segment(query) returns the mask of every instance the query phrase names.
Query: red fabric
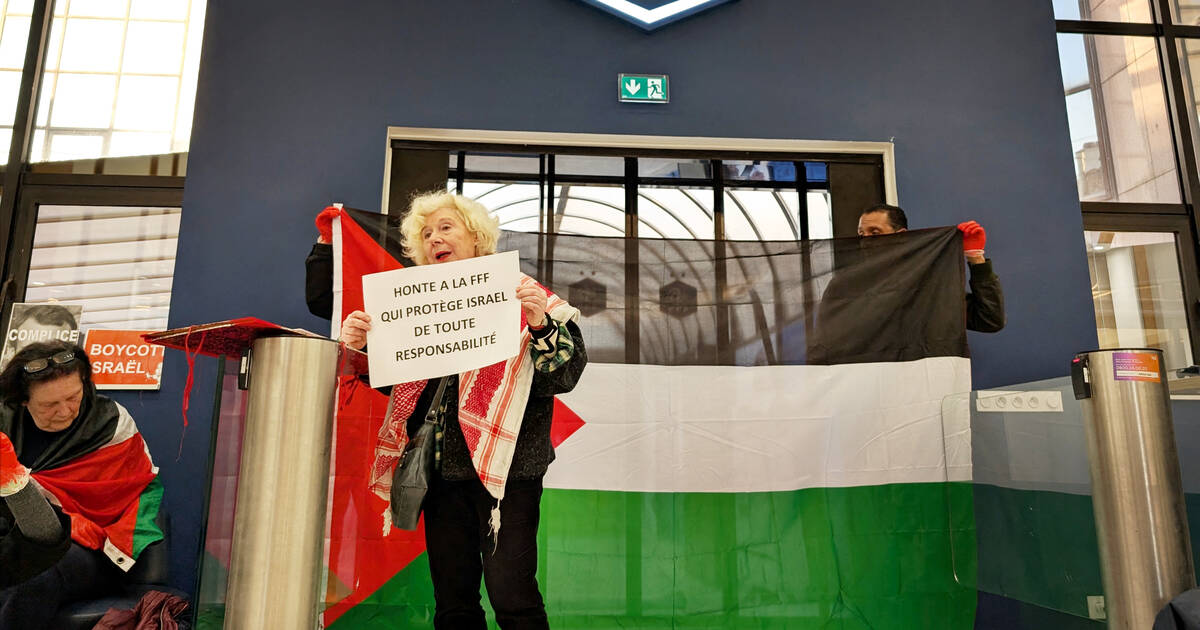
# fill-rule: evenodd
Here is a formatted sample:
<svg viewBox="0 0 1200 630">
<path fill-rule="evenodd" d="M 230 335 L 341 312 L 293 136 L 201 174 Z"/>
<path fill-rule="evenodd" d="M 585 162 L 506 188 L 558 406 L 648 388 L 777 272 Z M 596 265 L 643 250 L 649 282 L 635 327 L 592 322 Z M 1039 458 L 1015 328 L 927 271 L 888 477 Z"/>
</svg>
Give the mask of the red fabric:
<svg viewBox="0 0 1200 630">
<path fill-rule="evenodd" d="M 404 266 L 392 256 L 372 238 L 344 211 L 338 210 L 340 214 L 342 263 L 342 313 L 333 314 L 341 320 L 352 311 L 363 309 L 363 301 L 361 276 L 368 274 L 399 269 Z"/>
<path fill-rule="evenodd" d="M 254 341 L 265 334 L 278 334 L 280 331 L 315 336 L 309 332 L 285 327 L 253 317 L 245 317 L 235 319 L 190 326 L 164 331 L 142 334 L 146 342 L 190 353 L 214 357 L 224 355 L 234 357 L 240 356 L 251 346 Z M 188 336 L 202 332 L 197 341 Z"/>
<path fill-rule="evenodd" d="M 981 250 L 985 249 L 986 239 L 986 233 L 983 227 L 974 220 L 958 224 L 957 228 L 963 235 L 963 247 L 964 251 Z"/>
<path fill-rule="evenodd" d="M 564 441 L 585 424 L 582 418 L 558 398 L 555 396 L 551 430 L 551 445 L 556 448 Z"/>
<path fill-rule="evenodd" d="M 18 491 L 25 486 L 28 480 L 29 470 L 19 462 L 13 446 L 8 436 L 0 431 L 0 496 L 5 496 Z"/>
<path fill-rule="evenodd" d="M 177 630 L 179 626 L 176 621 L 188 608 L 188 602 L 180 597 L 159 591 L 150 591 L 143 596 L 132 610 L 122 610 L 110 608 L 93 629 L 98 630 Z"/>
<path fill-rule="evenodd" d="M 332 243 L 332 222 L 335 217 L 339 215 L 341 209 L 335 206 L 328 206 L 317 215 L 315 219 L 315 224 L 321 237 L 323 243 Z"/>
<path fill-rule="evenodd" d="M 134 527 L 141 493 L 156 477 L 140 434 L 134 434 L 131 438 L 74 459 L 62 467 L 33 473 L 33 478 L 57 499 L 65 513 L 71 516 L 71 536 L 74 541 L 91 549 L 101 549 L 107 537 L 123 554 L 132 556 Z"/>
<path fill-rule="evenodd" d="M 344 613 L 367 598 L 398 572 L 424 552 L 423 520 L 414 532 L 396 530 L 386 538 L 379 527 L 379 517 L 387 508 L 387 502 L 374 495 L 369 488 L 372 467 L 375 462 L 374 443 L 382 426 L 388 398 L 372 388 L 361 386 L 357 377 L 343 377 L 340 382 L 333 457 L 330 532 L 327 563 L 330 571 L 323 624 L 329 626 Z M 335 209 L 340 218 L 342 291 L 341 312 L 332 314 L 340 321 L 351 312 L 363 308 L 361 275 L 401 268 L 401 264 L 356 224 L 347 212 Z"/>
</svg>

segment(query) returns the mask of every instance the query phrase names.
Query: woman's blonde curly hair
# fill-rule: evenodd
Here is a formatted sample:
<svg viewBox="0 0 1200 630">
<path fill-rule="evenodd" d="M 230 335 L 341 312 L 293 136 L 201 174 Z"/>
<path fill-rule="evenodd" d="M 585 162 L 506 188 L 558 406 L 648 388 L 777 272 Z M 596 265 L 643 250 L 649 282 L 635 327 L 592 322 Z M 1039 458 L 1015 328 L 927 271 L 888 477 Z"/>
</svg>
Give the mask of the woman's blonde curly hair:
<svg viewBox="0 0 1200 630">
<path fill-rule="evenodd" d="M 409 211 L 402 221 L 400 226 L 403 243 L 404 254 L 421 266 L 430 263 L 424 252 L 422 234 L 429 215 L 439 210 L 448 208 L 454 210 L 477 242 L 475 255 L 486 255 L 495 253 L 500 230 L 498 219 L 490 215 L 487 209 L 478 202 L 463 196 L 444 192 L 434 192 L 416 196 L 412 199 Z"/>
</svg>

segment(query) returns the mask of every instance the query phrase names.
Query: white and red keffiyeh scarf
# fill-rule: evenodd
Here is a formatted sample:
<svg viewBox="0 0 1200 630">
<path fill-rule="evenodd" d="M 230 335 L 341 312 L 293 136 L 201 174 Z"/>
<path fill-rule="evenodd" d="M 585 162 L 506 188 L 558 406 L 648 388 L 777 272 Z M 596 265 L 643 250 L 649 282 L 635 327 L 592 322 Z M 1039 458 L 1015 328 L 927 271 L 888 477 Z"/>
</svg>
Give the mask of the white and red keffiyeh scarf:
<svg viewBox="0 0 1200 630">
<path fill-rule="evenodd" d="M 499 501 L 503 499 L 507 476 L 513 457 L 533 379 L 534 363 L 529 351 L 531 336 L 522 310 L 520 325 L 522 332 L 519 351 L 511 359 L 460 374 L 458 394 L 458 420 L 477 474 L 490 495 Z M 428 380 L 397 384 L 393 387 L 387 411 L 377 439 L 370 483 L 371 491 L 389 503 L 384 519 L 390 516 L 390 495 L 394 470 L 399 463 L 409 439 L 406 425 Z M 547 293 L 547 312 L 557 323 L 578 319 L 579 311 L 527 275 L 522 274 L 520 287 L 537 286 Z M 498 521 L 492 526 L 498 530 Z"/>
</svg>

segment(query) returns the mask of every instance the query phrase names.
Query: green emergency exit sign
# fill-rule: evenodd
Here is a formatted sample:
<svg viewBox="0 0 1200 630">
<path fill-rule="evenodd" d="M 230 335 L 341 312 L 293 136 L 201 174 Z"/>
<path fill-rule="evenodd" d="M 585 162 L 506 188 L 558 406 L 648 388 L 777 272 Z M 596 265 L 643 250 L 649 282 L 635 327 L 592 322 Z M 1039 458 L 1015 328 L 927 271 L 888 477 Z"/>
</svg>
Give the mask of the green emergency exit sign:
<svg viewBox="0 0 1200 630">
<path fill-rule="evenodd" d="M 618 77 L 618 87 L 619 101 L 624 102 L 657 103 L 669 103 L 668 75 L 627 74 L 621 73 Z"/>
</svg>

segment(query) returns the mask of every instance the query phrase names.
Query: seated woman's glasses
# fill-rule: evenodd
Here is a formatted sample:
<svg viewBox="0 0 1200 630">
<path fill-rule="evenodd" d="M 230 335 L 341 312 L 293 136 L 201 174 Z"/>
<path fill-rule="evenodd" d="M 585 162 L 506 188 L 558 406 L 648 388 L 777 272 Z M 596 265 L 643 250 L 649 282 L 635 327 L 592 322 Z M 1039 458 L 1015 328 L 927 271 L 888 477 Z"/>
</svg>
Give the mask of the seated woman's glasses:
<svg viewBox="0 0 1200 630">
<path fill-rule="evenodd" d="M 65 365 L 76 359 L 75 354 L 72 350 L 67 350 L 45 358 L 34 359 L 24 364 L 23 368 L 26 373 L 31 374 L 36 374 L 45 370 L 50 366 L 52 362 L 57 365 Z"/>
</svg>

